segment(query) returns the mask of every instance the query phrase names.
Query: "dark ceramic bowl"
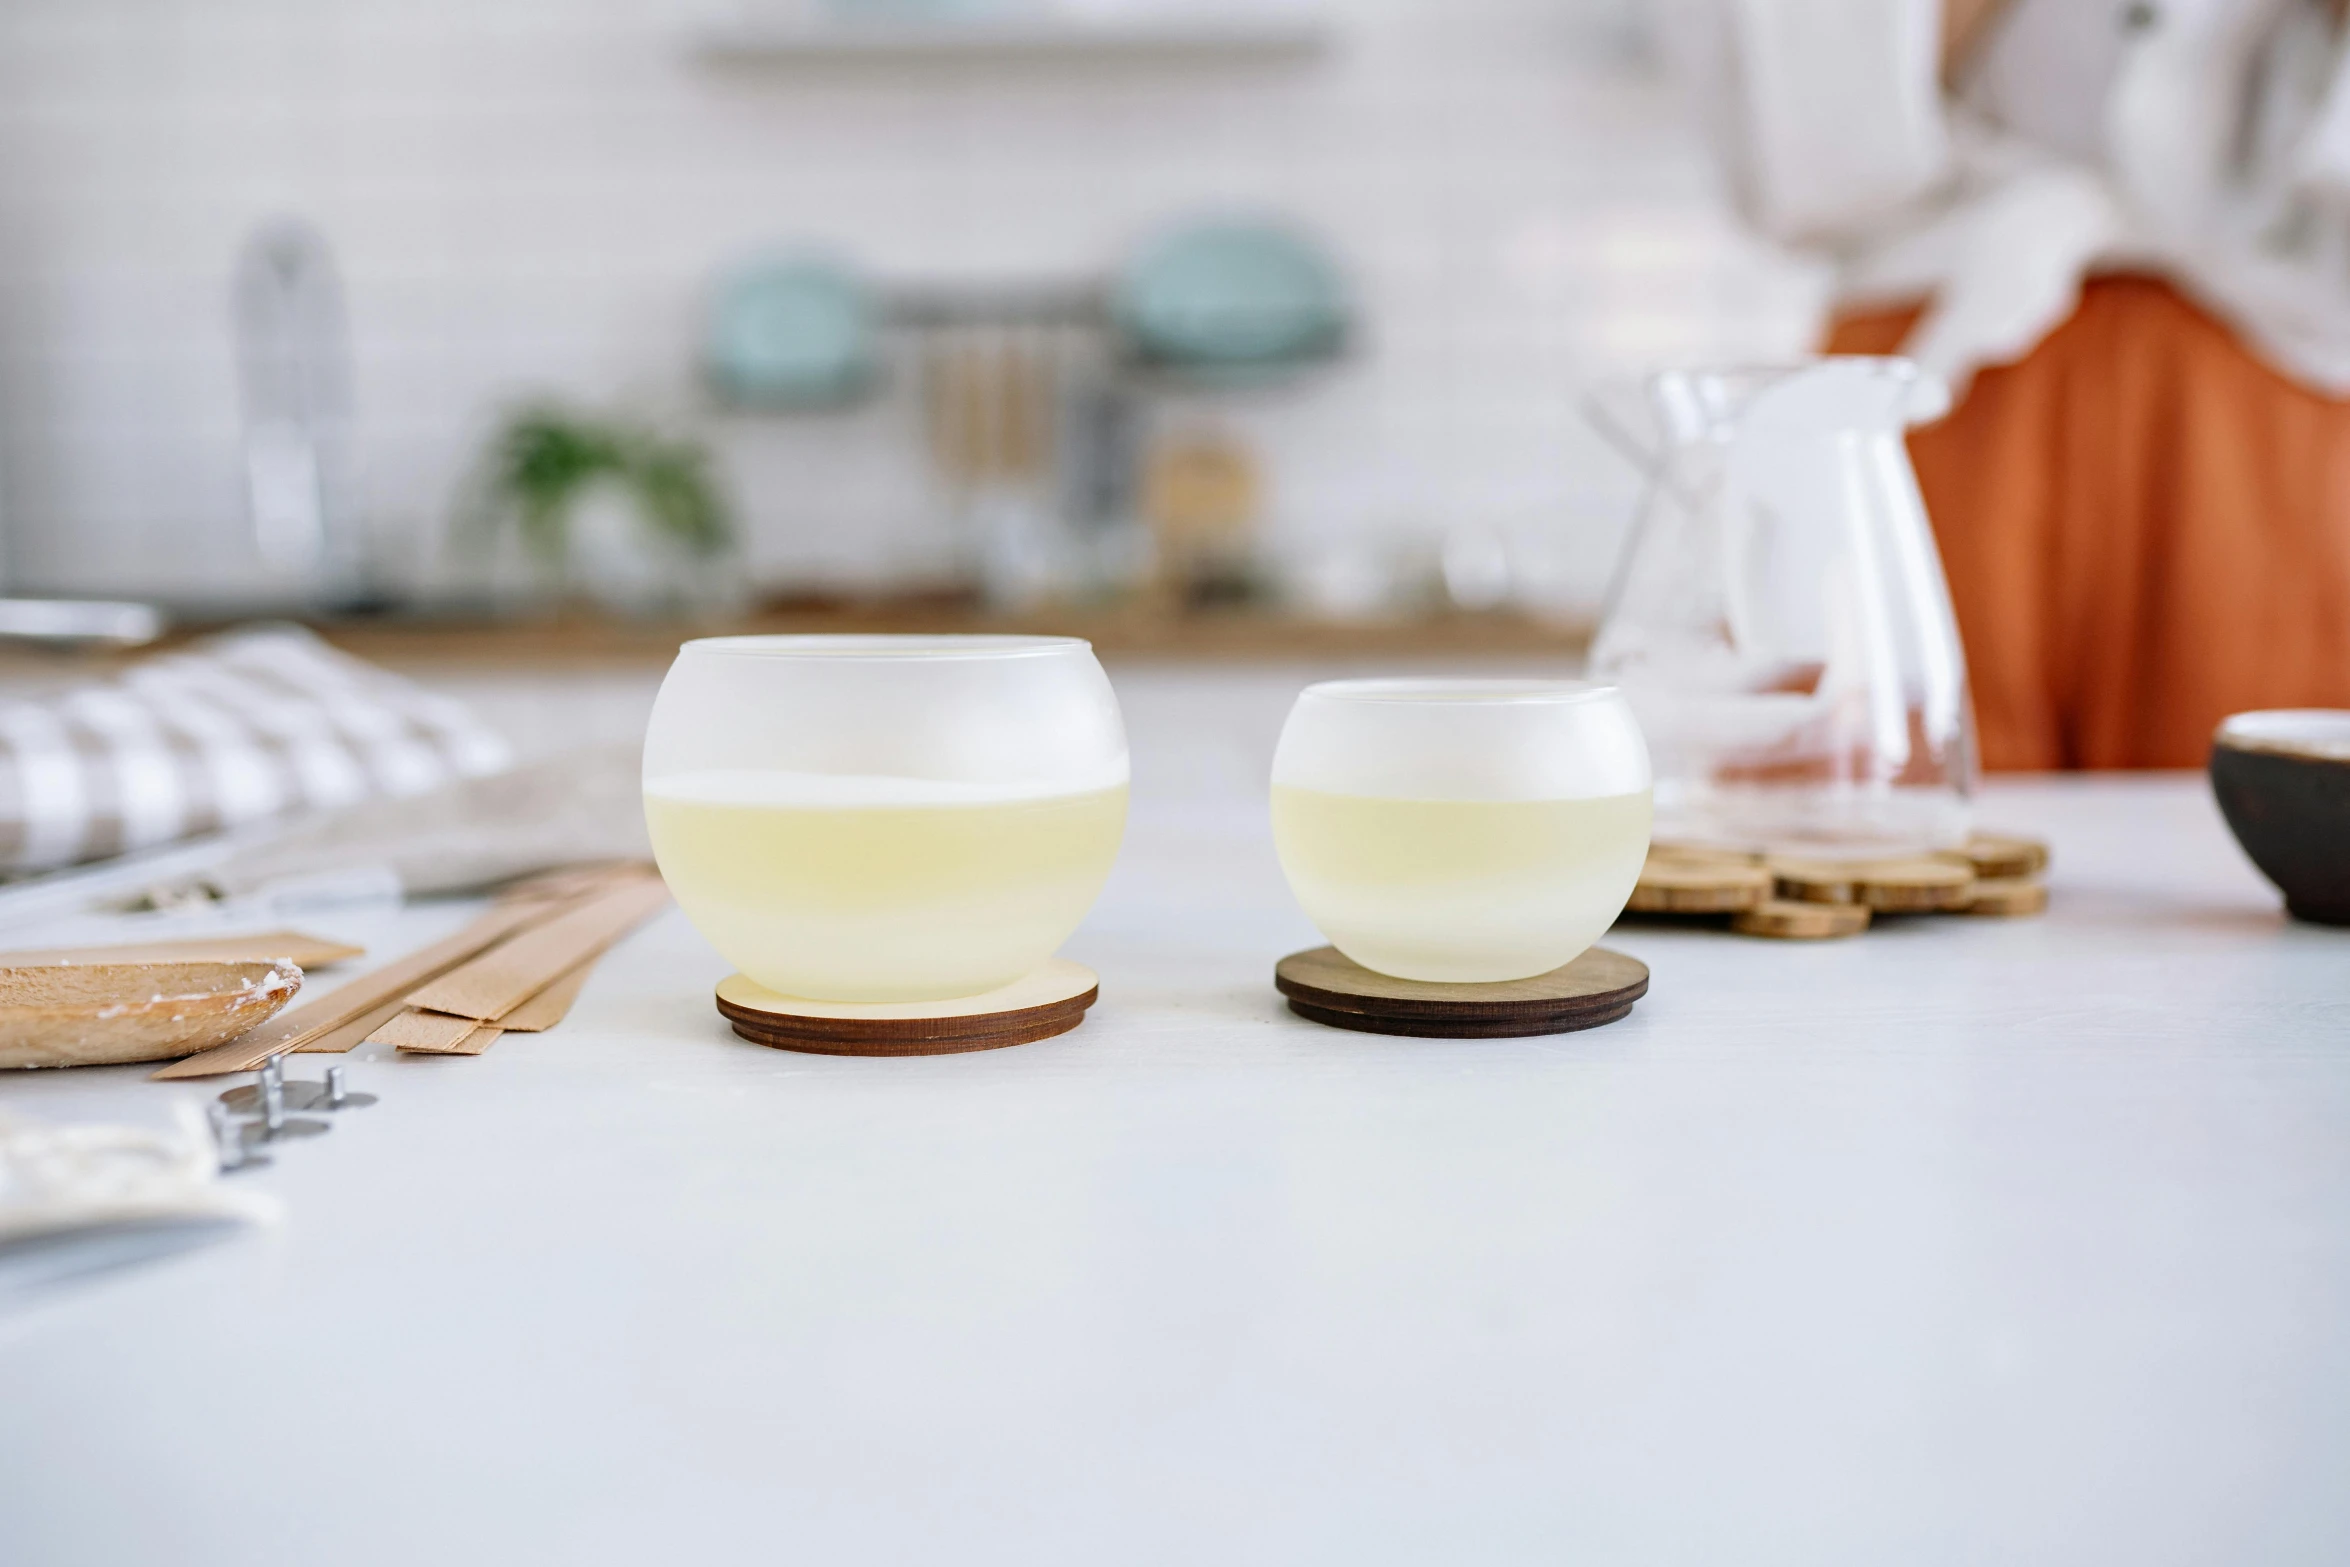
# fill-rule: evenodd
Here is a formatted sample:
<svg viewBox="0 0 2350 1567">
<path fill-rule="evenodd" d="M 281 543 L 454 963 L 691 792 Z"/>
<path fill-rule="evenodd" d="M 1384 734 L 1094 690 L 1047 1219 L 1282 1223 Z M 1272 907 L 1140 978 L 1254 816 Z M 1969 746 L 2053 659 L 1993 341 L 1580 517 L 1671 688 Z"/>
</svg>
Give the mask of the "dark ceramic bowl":
<svg viewBox="0 0 2350 1567">
<path fill-rule="evenodd" d="M 2209 770 L 2218 804 L 2238 842 L 2262 872 L 2282 890 L 2289 912 L 2302 920 L 2350 926 L 2350 710 L 2252 711 L 2226 718 L 2215 735 Z"/>
</svg>

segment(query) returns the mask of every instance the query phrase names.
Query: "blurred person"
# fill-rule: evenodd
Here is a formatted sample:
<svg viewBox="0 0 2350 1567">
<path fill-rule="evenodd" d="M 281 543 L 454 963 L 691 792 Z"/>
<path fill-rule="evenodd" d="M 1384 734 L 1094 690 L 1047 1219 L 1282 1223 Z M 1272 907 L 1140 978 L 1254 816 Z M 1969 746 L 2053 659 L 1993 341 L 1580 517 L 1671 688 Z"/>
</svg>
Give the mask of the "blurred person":
<svg viewBox="0 0 2350 1567">
<path fill-rule="evenodd" d="M 1910 441 L 1966 642 L 1986 766 L 1997 768 L 2200 766 L 2219 717 L 2256 706 L 2350 706 L 2350 87 L 2343 0 L 1658 0 L 1663 40 L 1692 86 L 1743 214 L 1767 235 L 1832 257 L 1840 282 L 1830 352 L 1908 354 L 1950 382 L 1956 408 Z"/>
</svg>

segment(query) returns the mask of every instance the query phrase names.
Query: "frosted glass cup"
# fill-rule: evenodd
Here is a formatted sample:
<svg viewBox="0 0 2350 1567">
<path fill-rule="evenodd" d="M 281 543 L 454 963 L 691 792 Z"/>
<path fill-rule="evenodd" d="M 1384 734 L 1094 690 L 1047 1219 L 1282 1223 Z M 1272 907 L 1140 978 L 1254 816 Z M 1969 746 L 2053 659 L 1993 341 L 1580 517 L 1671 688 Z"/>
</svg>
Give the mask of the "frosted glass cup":
<svg viewBox="0 0 2350 1567">
<path fill-rule="evenodd" d="M 1348 680 L 1311 685 L 1297 699 L 1277 745 L 1271 794 L 1276 847 L 1286 876 L 1303 909 L 1340 952 L 1367 969 L 1405 979 L 1473 984 L 1527 978 L 1559 967 L 1586 951 L 1620 914 L 1639 877 L 1651 829 L 1651 770 L 1644 740 L 1628 705 L 1614 688 L 1559 681 Z"/>
<path fill-rule="evenodd" d="M 658 695 L 647 732 L 643 772 L 646 814 L 656 857 L 676 901 L 698 930 L 747 977 L 783 995 L 844 1003 L 927 1001 L 980 995 L 1040 967 L 1070 935 L 1097 897 L 1121 841 L 1127 801 L 1128 753 L 1116 699 L 1088 644 L 1078 639 L 999 636 L 754 636 L 698 640 L 684 644 Z"/>
</svg>

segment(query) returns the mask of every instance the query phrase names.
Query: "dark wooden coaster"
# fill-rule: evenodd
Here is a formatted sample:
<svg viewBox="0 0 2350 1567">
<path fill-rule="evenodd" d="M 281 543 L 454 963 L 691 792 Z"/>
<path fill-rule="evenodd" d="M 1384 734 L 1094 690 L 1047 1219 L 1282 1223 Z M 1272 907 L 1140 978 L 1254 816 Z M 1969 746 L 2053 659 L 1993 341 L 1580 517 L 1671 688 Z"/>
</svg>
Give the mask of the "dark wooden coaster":
<svg viewBox="0 0 2350 1567">
<path fill-rule="evenodd" d="M 911 1056 L 956 1053 L 1004 1047 L 1052 1037 L 1076 1028 L 1098 996 L 1098 975 L 1081 965 L 1056 958 L 1025 978 L 984 995 L 939 1002 L 864 1004 L 824 1002 L 781 996 L 736 973 L 719 985 L 715 1004 L 740 1037 L 763 1046 L 812 1053 L 871 1056 Z"/>
<path fill-rule="evenodd" d="M 1395 978 L 1363 968 L 1330 946 L 1288 955 L 1276 965 L 1276 986 L 1296 1014 L 1326 1025 L 1360 1031 L 1422 1037 L 1515 1037 L 1561 1033 L 1600 1026 L 1623 1018 L 1648 988 L 1649 970 L 1641 961 L 1596 946 L 1558 969 L 1528 979 L 1478 984 L 1447 984 Z"/>
</svg>

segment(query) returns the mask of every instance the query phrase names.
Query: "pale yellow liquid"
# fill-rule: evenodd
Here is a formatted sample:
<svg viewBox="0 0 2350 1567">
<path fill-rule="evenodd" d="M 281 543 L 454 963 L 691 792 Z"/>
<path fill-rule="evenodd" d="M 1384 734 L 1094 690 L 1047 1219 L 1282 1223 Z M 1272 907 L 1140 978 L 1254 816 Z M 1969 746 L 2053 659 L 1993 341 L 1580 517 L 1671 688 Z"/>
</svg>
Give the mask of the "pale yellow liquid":
<svg viewBox="0 0 2350 1567">
<path fill-rule="evenodd" d="M 1441 982 L 1484 982 L 1531 977 L 1562 965 L 1589 948 L 1618 916 L 1635 886 L 1646 852 L 1652 815 L 1649 792 L 1586 799 L 1496 802 L 1373 798 L 1274 785 L 1272 808 L 1276 847 L 1289 883 L 1305 912 L 1342 953 L 1367 968 L 1396 977 Z"/>
<path fill-rule="evenodd" d="M 698 930 L 743 974 L 782 994 L 822 1000 L 870 1002 L 947 999 L 990 991 L 1035 970 L 1070 936 L 1098 895 L 1120 844 L 1128 795 L 1124 785 L 1062 795 L 957 799 L 950 785 L 924 789 L 916 780 L 817 780 L 790 774 L 705 773 L 648 784 L 644 803 L 656 857 L 675 899 Z M 859 782 L 872 784 L 868 804 L 854 799 Z"/>
</svg>

